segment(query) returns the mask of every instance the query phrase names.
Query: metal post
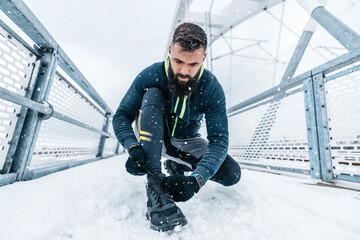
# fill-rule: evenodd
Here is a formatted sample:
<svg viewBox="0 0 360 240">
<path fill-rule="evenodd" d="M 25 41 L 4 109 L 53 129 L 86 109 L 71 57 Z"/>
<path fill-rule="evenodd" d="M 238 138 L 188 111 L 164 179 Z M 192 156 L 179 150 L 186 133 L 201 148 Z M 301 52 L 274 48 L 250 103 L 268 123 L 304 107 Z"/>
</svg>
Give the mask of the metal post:
<svg viewBox="0 0 360 240">
<path fill-rule="evenodd" d="M 307 127 L 308 147 L 309 153 L 310 169 L 310 173 L 311 177 L 317 179 L 321 179 L 321 175 L 320 160 L 319 151 L 318 134 L 316 117 L 315 100 L 315 96 L 313 84 L 313 80 L 311 77 L 303 81 L 303 87 L 305 104 L 306 122 Z"/>
<path fill-rule="evenodd" d="M 118 141 L 117 143 L 115 153 L 115 154 L 119 154 L 120 143 Z"/>
<path fill-rule="evenodd" d="M 25 117 L 28 110 L 29 109 L 25 107 L 21 107 L 20 113 L 17 115 L 18 119 L 16 125 L 11 141 L 9 142 L 10 146 L 5 160 L 4 166 L 1 173 L 6 174 L 10 172 L 11 164 L 12 166 L 13 159 L 21 133 L 22 127 L 23 129 Z M 34 66 L 30 80 L 28 84 L 28 86 L 26 86 L 26 91 L 25 98 L 30 99 L 32 95 L 36 78 L 38 76 L 39 68 L 40 61 L 38 59 L 34 65 Z"/>
<path fill-rule="evenodd" d="M 21 133 L 18 145 L 15 152 L 12 165 L 10 171 L 12 173 L 17 173 L 17 180 L 21 180 L 24 176 L 30 163 L 33 151 L 40 128 L 41 122 L 42 120 L 38 118 L 38 112 L 29 109 L 27 112 L 24 123 Z M 34 101 L 38 102 L 47 100 L 50 88 L 51 88 L 53 77 L 55 73 L 58 60 L 55 53 L 51 51 L 47 50 L 41 50 L 43 55 L 41 59 L 39 73 L 34 87 L 34 91 L 31 98 Z"/>
<path fill-rule="evenodd" d="M 102 157 L 103 155 L 104 148 L 106 139 L 107 137 L 103 135 L 101 135 L 100 141 L 98 149 L 98 153 L 97 153 L 96 157 Z M 106 113 L 105 116 L 102 131 L 107 132 L 109 127 L 111 115 L 111 113 Z"/>
<path fill-rule="evenodd" d="M 208 67 L 210 71 L 213 71 L 213 65 L 212 48 L 212 44 L 211 27 L 211 13 L 209 12 L 205 12 L 205 28 L 206 30 L 208 43 L 207 48 L 207 54 L 208 52 L 207 61 L 207 67 Z"/>
<path fill-rule="evenodd" d="M 315 76 L 303 82 L 304 90 L 308 136 L 309 154 L 310 158 L 311 176 L 315 178 L 320 178 L 327 182 L 333 182 L 332 166 L 332 162 L 330 146 L 330 142 L 327 111 L 326 108 L 326 103 L 323 74 L 320 73 Z"/>
<path fill-rule="evenodd" d="M 323 74 L 319 73 L 313 77 L 314 94 L 315 100 L 316 117 L 318 133 L 318 140 L 320 157 L 321 167 L 321 172 L 322 180 L 329 182 L 333 182 L 332 166 L 332 162 L 330 145 L 330 141 L 327 112 L 325 90 Z"/>
</svg>

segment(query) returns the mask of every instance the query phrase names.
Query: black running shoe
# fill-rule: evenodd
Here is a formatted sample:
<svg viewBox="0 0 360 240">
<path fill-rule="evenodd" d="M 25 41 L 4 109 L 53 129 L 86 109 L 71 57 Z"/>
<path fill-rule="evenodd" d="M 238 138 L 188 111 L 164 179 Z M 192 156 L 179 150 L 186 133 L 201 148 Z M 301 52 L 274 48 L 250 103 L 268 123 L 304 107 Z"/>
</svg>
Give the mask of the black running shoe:
<svg viewBox="0 0 360 240">
<path fill-rule="evenodd" d="M 181 210 L 176 205 L 170 196 L 161 189 L 159 182 L 149 180 L 146 186 L 147 195 L 148 199 L 147 204 L 147 211 L 146 215 L 150 223 L 150 228 L 154 230 L 161 231 L 166 231 L 173 230 L 177 226 L 183 226 L 187 224 L 187 220 Z"/>
</svg>

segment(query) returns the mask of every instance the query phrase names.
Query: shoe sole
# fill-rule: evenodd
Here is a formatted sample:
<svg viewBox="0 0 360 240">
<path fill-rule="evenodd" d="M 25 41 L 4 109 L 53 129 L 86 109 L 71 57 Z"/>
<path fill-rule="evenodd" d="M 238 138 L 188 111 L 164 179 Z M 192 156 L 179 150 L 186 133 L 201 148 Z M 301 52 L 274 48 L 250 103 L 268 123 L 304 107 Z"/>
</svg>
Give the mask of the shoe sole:
<svg viewBox="0 0 360 240">
<path fill-rule="evenodd" d="M 147 221 L 148 219 L 150 222 L 150 228 L 153 230 L 165 232 L 166 231 L 170 231 L 174 229 L 175 227 L 179 226 L 181 227 L 187 224 L 187 220 L 185 219 L 175 219 L 169 222 L 168 224 L 164 225 L 156 225 L 151 223 L 150 218 L 148 212 L 146 214 Z"/>
</svg>

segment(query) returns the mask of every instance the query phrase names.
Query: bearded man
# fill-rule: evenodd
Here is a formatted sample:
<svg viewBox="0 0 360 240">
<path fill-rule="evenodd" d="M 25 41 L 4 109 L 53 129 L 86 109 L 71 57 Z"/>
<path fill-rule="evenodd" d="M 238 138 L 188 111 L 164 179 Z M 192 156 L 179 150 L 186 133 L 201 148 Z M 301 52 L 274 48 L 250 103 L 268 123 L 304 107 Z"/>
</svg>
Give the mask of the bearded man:
<svg viewBox="0 0 360 240">
<path fill-rule="evenodd" d="M 183 227 L 187 222 L 185 216 L 175 202 L 188 200 L 204 186 L 209 179 L 225 186 L 236 184 L 240 180 L 241 170 L 239 165 L 228 153 L 228 124 L 224 91 L 215 76 L 203 66 L 206 57 L 207 37 L 203 29 L 194 23 L 183 23 L 176 28 L 169 49 L 169 56 L 165 61 L 153 64 L 142 71 L 135 79 L 122 100 L 113 118 L 114 131 L 119 141 L 129 153 L 129 157 L 125 165 L 128 172 L 133 175 L 138 176 L 146 175 L 147 179 L 146 189 L 147 193 L 147 217 L 153 230 L 168 231 L 179 225 Z M 204 116 L 206 121 L 207 139 L 202 138 L 198 132 Z M 162 156 L 165 160 L 164 166 L 168 173 L 168 177 L 162 173 L 161 162 Z M 132 129 L 132 124 L 136 119 L 136 128 Z"/>
</svg>

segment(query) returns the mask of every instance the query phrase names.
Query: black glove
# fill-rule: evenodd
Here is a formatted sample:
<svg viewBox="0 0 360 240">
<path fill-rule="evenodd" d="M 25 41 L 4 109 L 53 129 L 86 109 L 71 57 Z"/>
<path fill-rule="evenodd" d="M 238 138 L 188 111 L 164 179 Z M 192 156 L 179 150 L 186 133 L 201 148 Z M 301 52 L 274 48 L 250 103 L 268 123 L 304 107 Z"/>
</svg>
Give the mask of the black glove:
<svg viewBox="0 0 360 240">
<path fill-rule="evenodd" d="M 141 146 L 135 146 L 133 147 L 132 147 L 128 150 L 129 156 L 126 163 L 126 169 L 129 173 L 133 175 L 140 176 L 146 174 L 147 170 L 146 169 L 146 162 L 147 162 L 146 158 L 146 154 L 144 150 L 143 150 Z"/>
<path fill-rule="evenodd" d="M 160 184 L 163 190 L 173 197 L 173 200 L 177 202 L 180 201 L 184 201 L 184 202 L 188 200 L 196 193 L 200 190 L 200 186 L 194 176 L 174 175 L 172 176 L 166 177 L 162 179 L 161 184 Z"/>
</svg>

